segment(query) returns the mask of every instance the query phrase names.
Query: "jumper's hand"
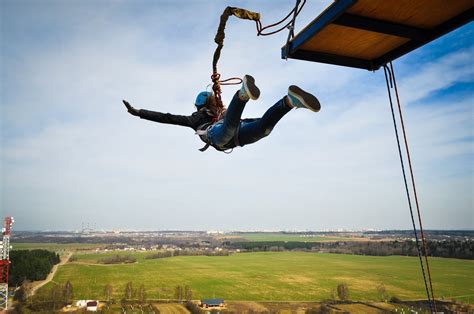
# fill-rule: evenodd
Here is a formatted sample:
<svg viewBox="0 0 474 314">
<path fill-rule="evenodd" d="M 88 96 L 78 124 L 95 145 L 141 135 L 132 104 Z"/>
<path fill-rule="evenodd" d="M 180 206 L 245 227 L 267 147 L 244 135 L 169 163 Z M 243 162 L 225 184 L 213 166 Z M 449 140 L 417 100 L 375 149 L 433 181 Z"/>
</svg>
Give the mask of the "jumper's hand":
<svg viewBox="0 0 474 314">
<path fill-rule="evenodd" d="M 129 113 L 135 116 L 138 116 L 139 114 L 139 110 L 138 110 L 132 106 L 131 106 L 129 102 L 125 100 L 122 100 Z"/>
</svg>

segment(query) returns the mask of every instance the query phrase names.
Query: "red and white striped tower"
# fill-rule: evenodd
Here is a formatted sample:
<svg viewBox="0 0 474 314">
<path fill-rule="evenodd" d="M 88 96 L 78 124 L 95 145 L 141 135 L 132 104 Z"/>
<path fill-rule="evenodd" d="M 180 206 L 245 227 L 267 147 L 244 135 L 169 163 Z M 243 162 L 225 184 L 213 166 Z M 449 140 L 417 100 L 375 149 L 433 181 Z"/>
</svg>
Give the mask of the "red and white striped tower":
<svg viewBox="0 0 474 314">
<path fill-rule="evenodd" d="M 0 310 L 6 310 L 8 306 L 8 281 L 9 267 L 10 261 L 9 259 L 10 241 L 11 228 L 14 222 L 13 217 L 4 217 L 3 233 L 3 240 L 1 244 L 0 259 Z"/>
</svg>

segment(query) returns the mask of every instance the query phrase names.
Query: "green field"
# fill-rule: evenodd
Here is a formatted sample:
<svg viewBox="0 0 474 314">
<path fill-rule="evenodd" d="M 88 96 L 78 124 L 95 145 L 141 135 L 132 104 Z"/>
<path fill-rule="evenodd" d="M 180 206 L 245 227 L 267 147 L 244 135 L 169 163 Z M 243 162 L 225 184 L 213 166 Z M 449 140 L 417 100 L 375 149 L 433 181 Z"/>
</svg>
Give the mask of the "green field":
<svg viewBox="0 0 474 314">
<path fill-rule="evenodd" d="M 52 251 L 61 251 L 70 250 L 68 251 L 75 250 L 87 250 L 105 247 L 105 244 L 100 244 L 78 243 L 18 243 L 15 242 L 11 243 L 13 250 L 23 250 L 40 249 L 44 249 Z"/>
<path fill-rule="evenodd" d="M 268 232 L 263 232 L 261 233 L 248 233 L 238 234 L 233 238 L 240 238 L 251 241 L 258 242 L 271 242 L 275 241 L 290 242 L 319 242 L 342 241 L 351 241 L 360 240 L 360 238 L 342 237 L 336 237 L 311 235 L 295 234 L 274 233 Z"/>
<path fill-rule="evenodd" d="M 141 283 L 145 285 L 148 298 L 173 298 L 174 287 L 178 285 L 188 285 L 194 290 L 194 299 L 220 297 L 230 300 L 272 300 L 317 301 L 329 298 L 337 285 L 343 282 L 349 284 L 351 300 L 379 300 L 378 286 L 383 283 L 389 295 L 405 299 L 425 298 L 418 257 L 405 257 L 399 256 L 381 257 L 295 252 L 279 252 L 265 253 L 243 253 L 220 257 L 188 256 L 149 260 L 143 258 L 147 253 L 134 253 L 138 263 L 123 265 L 100 265 L 80 264 L 86 262 L 92 263 L 104 254 L 88 254 L 76 255 L 78 262 L 69 263 L 60 267 L 53 281 L 57 283 L 71 281 L 76 299 L 103 298 L 103 287 L 109 283 L 114 287 L 114 297 L 118 300 L 122 298 L 125 285 L 131 280 L 136 289 Z M 448 298 L 460 296 L 474 295 L 474 261 L 436 258 L 431 258 L 430 262 L 436 296 Z M 44 294 L 53 283 L 42 289 Z"/>
</svg>

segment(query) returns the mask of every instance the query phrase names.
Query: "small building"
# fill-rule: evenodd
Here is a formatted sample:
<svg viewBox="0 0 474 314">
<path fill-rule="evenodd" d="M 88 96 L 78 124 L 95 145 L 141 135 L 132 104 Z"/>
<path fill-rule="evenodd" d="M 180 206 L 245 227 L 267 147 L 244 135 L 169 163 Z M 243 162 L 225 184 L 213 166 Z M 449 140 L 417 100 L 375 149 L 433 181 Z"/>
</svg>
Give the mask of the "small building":
<svg viewBox="0 0 474 314">
<path fill-rule="evenodd" d="M 202 299 L 200 305 L 200 306 L 205 308 L 218 307 L 222 307 L 226 304 L 224 304 L 224 299 L 218 298 L 220 299 Z"/>
<path fill-rule="evenodd" d="M 95 312 L 97 311 L 98 303 L 100 302 L 96 301 L 91 301 L 87 302 L 86 306 L 86 310 L 89 311 Z"/>
<path fill-rule="evenodd" d="M 87 311 L 97 311 L 99 301 L 93 300 L 78 300 L 76 303 L 76 307 L 81 308 L 86 308 Z"/>
</svg>

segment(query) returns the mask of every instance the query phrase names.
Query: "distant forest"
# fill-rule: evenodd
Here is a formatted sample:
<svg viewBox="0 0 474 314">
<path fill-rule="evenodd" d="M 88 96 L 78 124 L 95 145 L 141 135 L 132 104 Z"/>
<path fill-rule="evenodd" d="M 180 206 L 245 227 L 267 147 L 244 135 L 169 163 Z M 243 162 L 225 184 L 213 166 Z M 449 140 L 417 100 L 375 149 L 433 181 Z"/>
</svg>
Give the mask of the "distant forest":
<svg viewBox="0 0 474 314">
<path fill-rule="evenodd" d="M 244 250 L 249 251 L 271 251 L 294 250 L 306 250 L 331 253 L 382 256 L 396 255 L 409 256 L 417 256 L 418 254 L 415 240 L 396 241 L 366 241 L 360 242 L 356 241 L 320 242 L 281 242 L 277 241 L 273 242 L 226 242 L 224 243 L 227 248 Z M 470 240 L 448 240 L 446 241 L 428 241 L 427 246 L 429 256 L 438 257 L 466 259 L 474 259 L 474 241 Z M 422 245 L 420 240 L 420 247 Z"/>
<path fill-rule="evenodd" d="M 24 280 L 34 281 L 39 280 L 44 280 L 51 271 L 54 265 L 60 262 L 60 258 L 58 254 L 46 250 L 38 249 L 33 250 L 14 250 L 10 252 L 10 270 L 8 284 L 13 287 L 21 285 Z"/>
</svg>

